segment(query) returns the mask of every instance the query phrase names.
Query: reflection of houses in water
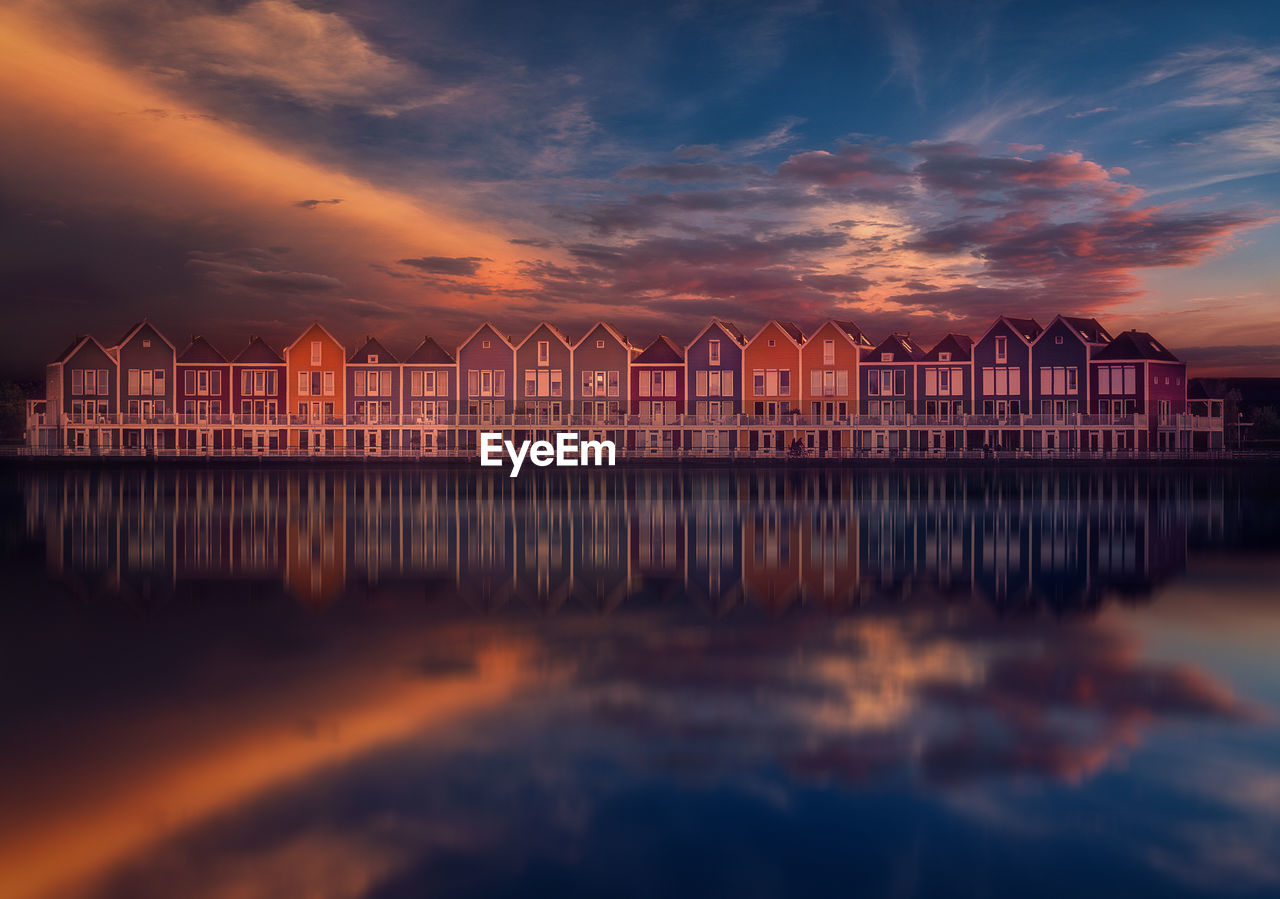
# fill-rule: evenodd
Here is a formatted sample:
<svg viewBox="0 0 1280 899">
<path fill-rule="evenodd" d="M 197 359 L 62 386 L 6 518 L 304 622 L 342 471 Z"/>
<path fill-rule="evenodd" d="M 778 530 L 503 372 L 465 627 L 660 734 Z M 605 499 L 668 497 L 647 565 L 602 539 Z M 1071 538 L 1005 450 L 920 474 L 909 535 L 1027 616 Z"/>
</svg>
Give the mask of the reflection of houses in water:
<svg viewBox="0 0 1280 899">
<path fill-rule="evenodd" d="M 1109 595 L 1139 596 L 1184 565 L 1190 535 L 1203 542 L 1224 536 L 1223 488 L 1211 475 L 1128 471 L 806 471 L 663 471 L 553 473 L 521 481 L 457 471 L 175 471 L 67 472 L 32 476 L 27 486 L 28 529 L 44 538 L 49 566 L 82 593 L 121 593 L 137 598 L 168 596 L 177 581 L 277 582 L 306 603 L 326 603 L 352 585 L 418 584 L 430 595 L 443 590 L 487 610 L 515 600 L 549 612 L 566 605 L 606 612 L 633 594 L 686 599 L 718 615 L 747 600 L 775 613 L 801 603 L 835 610 L 908 594 L 979 596 L 1001 609 L 1093 609 Z"/>
</svg>

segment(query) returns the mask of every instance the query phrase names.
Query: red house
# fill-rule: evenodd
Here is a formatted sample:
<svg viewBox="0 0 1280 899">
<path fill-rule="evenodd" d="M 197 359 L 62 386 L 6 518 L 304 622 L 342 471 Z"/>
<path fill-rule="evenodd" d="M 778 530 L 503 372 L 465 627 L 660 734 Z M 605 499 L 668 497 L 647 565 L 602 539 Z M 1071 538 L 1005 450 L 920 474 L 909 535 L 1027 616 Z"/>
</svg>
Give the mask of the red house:
<svg viewBox="0 0 1280 899">
<path fill-rule="evenodd" d="M 630 405 L 634 415 L 639 416 L 640 424 L 653 425 L 653 430 L 633 432 L 637 450 L 667 451 L 680 448 L 679 431 L 663 429 L 663 425 L 678 423 L 679 418 L 685 411 L 684 354 L 668 337 L 660 335 L 632 360 L 630 368 Z"/>
<path fill-rule="evenodd" d="M 230 362 L 203 337 L 195 336 L 176 358 L 176 410 L 178 417 L 178 445 L 180 449 L 201 452 L 231 448 L 232 435 L 228 427 L 232 408 Z"/>
<path fill-rule="evenodd" d="M 285 415 L 286 365 L 282 357 L 260 338 L 255 336 L 243 350 L 231 361 L 232 408 L 235 428 L 233 438 L 237 447 L 254 451 L 277 450 L 286 445 Z"/>
<path fill-rule="evenodd" d="M 1177 438 L 1174 416 L 1186 414 L 1186 365 L 1147 332 L 1128 330 L 1115 337 L 1110 343 L 1094 352 L 1090 363 L 1089 386 L 1091 401 L 1103 424 L 1102 443 L 1100 449 L 1173 449 Z M 1140 428 L 1138 420 L 1128 418 L 1135 415 L 1147 417 L 1145 428 Z"/>
</svg>

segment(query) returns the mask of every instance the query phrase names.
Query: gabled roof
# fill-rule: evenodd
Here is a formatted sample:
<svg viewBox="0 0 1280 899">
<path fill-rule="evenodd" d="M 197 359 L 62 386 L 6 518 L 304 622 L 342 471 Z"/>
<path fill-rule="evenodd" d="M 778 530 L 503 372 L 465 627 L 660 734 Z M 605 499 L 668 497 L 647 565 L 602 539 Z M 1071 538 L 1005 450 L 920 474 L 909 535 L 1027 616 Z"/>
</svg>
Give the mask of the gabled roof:
<svg viewBox="0 0 1280 899">
<path fill-rule="evenodd" d="M 489 321 L 485 321 L 474 330 L 458 346 L 459 351 L 470 343 L 478 335 L 487 328 L 506 344 L 509 349 L 515 350 L 515 346 L 511 338 L 501 333 L 498 328 Z"/>
<path fill-rule="evenodd" d="M 683 363 L 684 357 L 683 351 L 664 335 L 660 335 L 633 359 L 634 364 L 674 364 Z"/>
<path fill-rule="evenodd" d="M 173 350 L 176 352 L 176 348 L 151 321 L 145 318 L 130 327 L 125 333 L 112 347 L 112 349 L 118 349 L 131 339 L 144 327 L 150 327 L 153 332 Z"/>
<path fill-rule="evenodd" d="M 760 338 L 763 333 L 771 326 L 775 326 L 781 330 L 793 343 L 798 349 L 804 342 L 804 337 L 803 333 L 795 323 L 787 321 L 771 320 L 764 324 L 750 340 L 748 343 L 753 343 Z"/>
<path fill-rule="evenodd" d="M 935 362 L 939 361 L 939 352 L 951 352 L 951 362 L 968 362 L 972 360 L 972 352 L 973 340 L 966 335 L 948 334 L 924 355 L 921 361 Z"/>
<path fill-rule="evenodd" d="M 247 345 L 232 361 L 238 364 L 283 364 L 284 358 L 259 337 L 253 335 Z"/>
<path fill-rule="evenodd" d="M 178 354 L 178 361 L 185 364 L 200 364 L 209 365 L 227 361 L 227 357 L 218 352 L 217 348 L 202 337 L 192 337 L 191 341 L 183 351 Z"/>
<path fill-rule="evenodd" d="M 408 364 L 451 365 L 455 362 L 453 357 L 430 337 L 427 336 L 404 362 Z"/>
<path fill-rule="evenodd" d="M 630 342 L 627 337 L 618 332 L 617 329 L 605 321 L 601 320 L 589 327 L 579 340 L 572 344 L 572 348 L 576 350 L 589 337 L 599 328 L 603 327 L 612 336 L 625 348 L 632 349 Z"/>
<path fill-rule="evenodd" d="M 61 364 L 68 360 L 86 341 L 93 340 L 97 343 L 91 336 L 86 335 L 82 335 L 74 338 L 72 342 L 48 364 Z M 98 348 L 102 348 L 100 343 Z"/>
<path fill-rule="evenodd" d="M 1174 354 L 1162 345 L 1150 333 L 1134 330 L 1128 330 L 1115 337 L 1110 343 L 1093 354 L 1093 360 L 1147 360 L 1173 362 L 1180 361 Z"/>
<path fill-rule="evenodd" d="M 831 320 L 838 328 L 846 333 L 855 344 L 862 347 L 871 347 L 872 345 L 869 339 L 855 323 L 849 321 Z"/>
<path fill-rule="evenodd" d="M 1080 335 L 1085 342 L 1093 344 L 1103 344 L 1108 343 L 1112 340 L 1111 336 L 1095 318 L 1057 316 Z"/>
<path fill-rule="evenodd" d="M 1000 316 L 1005 321 L 1029 343 L 1035 339 L 1044 329 L 1034 319 L 1024 318 L 1015 318 L 1007 316 Z"/>
<path fill-rule="evenodd" d="M 526 337 L 517 344 L 517 349 L 524 346 L 538 331 L 545 327 L 567 348 L 571 348 L 571 343 L 561 330 L 553 324 L 543 321 L 536 325 Z"/>
<path fill-rule="evenodd" d="M 712 318 L 710 322 L 687 344 L 686 350 L 702 339 L 705 334 L 713 328 L 719 328 L 741 347 L 746 344 L 747 339 L 741 330 L 736 327 L 733 323 L 716 318 Z"/>
<path fill-rule="evenodd" d="M 389 351 L 374 337 L 368 336 L 364 344 L 351 355 L 348 360 L 348 364 L 371 364 L 367 361 L 370 354 L 378 357 L 378 362 L 372 364 L 394 364 L 398 362 L 397 358 Z"/>
<path fill-rule="evenodd" d="M 895 333 L 887 337 L 878 345 L 872 349 L 864 351 L 863 359 L 873 362 L 878 361 L 881 353 L 893 353 L 895 363 L 921 360 L 925 354 L 922 348 L 911 339 L 909 335 Z"/>
<path fill-rule="evenodd" d="M 304 329 L 293 342 L 286 346 L 285 351 L 286 355 L 304 338 L 306 334 L 314 328 L 320 329 L 325 336 L 341 349 L 340 350 L 345 351 L 342 343 L 335 338 L 324 326 L 317 321 L 314 321 Z"/>
</svg>

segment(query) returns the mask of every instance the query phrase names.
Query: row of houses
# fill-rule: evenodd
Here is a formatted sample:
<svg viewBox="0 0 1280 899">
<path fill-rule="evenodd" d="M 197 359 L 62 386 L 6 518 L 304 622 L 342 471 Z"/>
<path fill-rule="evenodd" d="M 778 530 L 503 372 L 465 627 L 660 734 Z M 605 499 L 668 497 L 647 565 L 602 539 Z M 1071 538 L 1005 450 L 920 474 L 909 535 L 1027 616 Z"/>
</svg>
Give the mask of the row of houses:
<svg viewBox="0 0 1280 899">
<path fill-rule="evenodd" d="M 148 320 L 137 323 L 112 345 L 79 335 L 47 368 L 45 397 L 29 405 L 28 443 L 47 452 L 152 449 L 183 453 L 299 451 L 426 454 L 474 452 L 480 431 L 502 430 L 517 438 L 572 428 L 593 439 L 612 439 L 623 453 L 776 453 L 800 447 L 813 452 L 958 450 L 991 447 L 1020 450 L 1210 450 L 1221 445 L 1221 407 L 1188 407 L 1186 365 L 1150 334 L 1132 329 L 1113 337 L 1096 319 L 1057 315 L 1046 328 L 1031 319 L 999 316 L 979 339 L 950 333 L 927 350 L 901 332 L 875 343 L 853 322 L 829 320 L 806 333 L 793 322 L 770 320 L 750 338 L 730 322 L 714 319 L 685 346 L 661 335 L 642 348 L 603 321 L 575 340 L 545 321 L 519 341 L 486 321 L 450 352 L 429 336 L 401 357 L 370 336 L 352 352 L 318 322 L 310 325 L 281 352 L 257 336 L 231 358 L 200 336 L 179 348 Z"/>
</svg>

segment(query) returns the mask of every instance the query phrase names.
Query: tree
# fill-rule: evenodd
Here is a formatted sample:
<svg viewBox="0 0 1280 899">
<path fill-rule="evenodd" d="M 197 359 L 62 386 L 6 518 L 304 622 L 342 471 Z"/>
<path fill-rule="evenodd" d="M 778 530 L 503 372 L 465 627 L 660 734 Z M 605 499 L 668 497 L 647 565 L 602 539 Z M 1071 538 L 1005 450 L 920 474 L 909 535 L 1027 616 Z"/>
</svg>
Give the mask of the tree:
<svg viewBox="0 0 1280 899">
<path fill-rule="evenodd" d="M 1267 406 L 1258 410 L 1254 417 L 1251 437 L 1255 438 L 1264 440 L 1280 438 L 1280 418 L 1274 406 Z"/>
<path fill-rule="evenodd" d="M 26 408 L 26 392 L 15 382 L 2 382 L 0 386 L 0 443 L 21 443 L 25 436 Z"/>
</svg>

